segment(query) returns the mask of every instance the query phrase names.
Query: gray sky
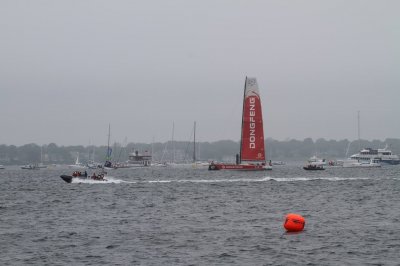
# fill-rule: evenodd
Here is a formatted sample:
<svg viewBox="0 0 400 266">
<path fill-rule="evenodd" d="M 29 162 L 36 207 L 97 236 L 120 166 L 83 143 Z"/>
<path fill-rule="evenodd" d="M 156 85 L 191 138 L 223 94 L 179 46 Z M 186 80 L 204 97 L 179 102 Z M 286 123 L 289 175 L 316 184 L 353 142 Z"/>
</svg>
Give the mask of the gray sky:
<svg viewBox="0 0 400 266">
<path fill-rule="evenodd" d="M 191 1 L 116 1 L 86 0 L 34 1 L 0 0 L 0 102 L 1 124 L 0 144 L 55 143 L 62 145 L 81 144 L 106 144 L 108 127 L 111 122 L 112 140 L 122 142 L 126 136 L 129 142 L 167 141 L 172 138 L 172 122 L 175 122 L 175 140 L 189 140 L 193 125 L 193 121 L 197 121 L 197 140 L 212 141 L 224 139 L 239 140 L 243 91 L 245 76 L 256 77 L 259 84 L 263 107 L 265 136 L 280 140 L 295 138 L 357 139 L 357 110 L 361 111 L 361 138 L 368 139 L 400 138 L 400 1 L 289 1 L 213 0 Z"/>
</svg>

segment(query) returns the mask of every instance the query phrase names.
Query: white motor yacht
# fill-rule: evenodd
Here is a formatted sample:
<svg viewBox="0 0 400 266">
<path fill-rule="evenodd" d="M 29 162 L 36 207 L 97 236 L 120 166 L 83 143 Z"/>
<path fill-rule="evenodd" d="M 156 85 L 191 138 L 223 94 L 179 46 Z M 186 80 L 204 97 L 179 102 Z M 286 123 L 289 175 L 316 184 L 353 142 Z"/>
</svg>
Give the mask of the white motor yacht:
<svg viewBox="0 0 400 266">
<path fill-rule="evenodd" d="M 393 154 L 391 150 L 389 150 L 387 146 L 383 149 L 378 149 L 366 148 L 362 150 L 358 153 L 351 156 L 350 158 L 354 160 L 359 160 L 368 161 L 372 159 L 381 163 L 389 164 L 394 165 L 400 164 L 400 159 L 398 155 Z"/>
</svg>

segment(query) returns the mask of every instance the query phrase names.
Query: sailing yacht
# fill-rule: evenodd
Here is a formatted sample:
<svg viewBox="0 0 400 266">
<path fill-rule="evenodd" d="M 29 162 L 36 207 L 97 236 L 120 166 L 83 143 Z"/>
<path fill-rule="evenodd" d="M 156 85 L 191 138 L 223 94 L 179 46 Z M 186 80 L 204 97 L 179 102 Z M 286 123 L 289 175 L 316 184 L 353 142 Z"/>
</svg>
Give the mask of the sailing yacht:
<svg viewBox="0 0 400 266">
<path fill-rule="evenodd" d="M 197 169 L 202 168 L 206 168 L 210 165 L 209 164 L 208 162 L 204 162 L 200 161 L 197 159 L 196 148 L 196 121 L 194 122 L 193 133 L 193 157 L 192 168 Z"/>
<path fill-rule="evenodd" d="M 21 169 L 30 170 L 36 170 L 44 168 L 47 168 L 47 166 L 43 164 L 43 158 L 42 145 L 41 148 L 41 153 L 40 157 L 41 157 L 39 165 L 38 163 L 32 163 L 25 165 L 24 165 L 20 167 Z"/>
<path fill-rule="evenodd" d="M 246 77 L 244 91 L 242 119 L 240 149 L 240 153 L 236 155 L 236 164 L 216 163 L 212 161 L 209 165 L 209 170 L 237 170 L 254 171 L 271 170 L 272 168 L 270 164 L 267 165 L 265 154 L 263 123 L 261 102 L 258 85 L 256 79 L 257 78 L 250 78 Z"/>
<path fill-rule="evenodd" d="M 85 164 L 84 166 L 81 162 L 80 164 L 79 157 L 79 152 L 77 153 L 77 157 L 75 163 L 76 164 L 70 165 L 68 166 L 71 168 L 81 169 L 85 168 Z"/>
<path fill-rule="evenodd" d="M 86 165 L 88 167 L 86 168 L 93 169 L 97 169 L 102 167 L 102 164 L 97 162 L 95 162 L 95 146 L 93 146 L 92 156 L 88 155 L 89 159 L 91 156 L 91 158 Z"/>
<path fill-rule="evenodd" d="M 172 141 L 167 142 L 164 148 L 163 154 L 160 161 L 158 162 L 152 162 L 152 165 L 155 166 L 165 167 L 178 168 L 179 168 L 183 166 L 188 166 L 177 162 L 175 157 L 176 153 L 175 148 L 174 134 L 175 128 L 175 124 L 173 121 L 172 128 L 172 135 L 171 140 Z M 168 147 L 169 142 L 170 142 L 172 147 L 171 149 Z M 168 159 L 169 160 L 164 159 L 165 155 L 167 155 Z"/>
<path fill-rule="evenodd" d="M 110 135 L 111 137 L 110 130 L 110 125 L 109 123 L 108 136 L 107 148 L 105 162 L 103 168 L 106 169 L 116 169 L 111 161 L 112 159 L 112 148 L 110 146 Z"/>
<path fill-rule="evenodd" d="M 36 166 L 39 168 L 43 168 L 41 169 L 46 168 L 47 168 L 47 165 L 44 165 L 43 162 L 43 156 L 44 158 L 43 153 L 43 146 L 41 146 L 41 156 L 40 154 L 41 159 L 40 163 Z"/>
</svg>

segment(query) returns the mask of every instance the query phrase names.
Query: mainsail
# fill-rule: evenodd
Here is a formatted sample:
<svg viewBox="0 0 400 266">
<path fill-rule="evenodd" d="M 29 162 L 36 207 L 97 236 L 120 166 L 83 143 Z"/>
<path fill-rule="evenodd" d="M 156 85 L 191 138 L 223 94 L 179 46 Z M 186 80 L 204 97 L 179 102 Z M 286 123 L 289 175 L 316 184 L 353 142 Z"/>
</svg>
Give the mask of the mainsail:
<svg viewBox="0 0 400 266">
<path fill-rule="evenodd" d="M 258 86 L 257 82 L 255 78 L 250 78 L 246 77 L 244 93 L 242 121 L 241 147 L 240 156 L 240 161 L 261 161 L 265 162 L 265 154 L 264 139 L 263 124 L 261 102 Z"/>
<path fill-rule="evenodd" d="M 112 165 L 111 160 L 112 159 L 111 155 L 112 157 L 112 148 L 110 146 L 110 123 L 109 125 L 108 138 L 107 151 L 106 158 L 104 166 L 106 167 L 110 167 L 111 169 Z"/>
</svg>

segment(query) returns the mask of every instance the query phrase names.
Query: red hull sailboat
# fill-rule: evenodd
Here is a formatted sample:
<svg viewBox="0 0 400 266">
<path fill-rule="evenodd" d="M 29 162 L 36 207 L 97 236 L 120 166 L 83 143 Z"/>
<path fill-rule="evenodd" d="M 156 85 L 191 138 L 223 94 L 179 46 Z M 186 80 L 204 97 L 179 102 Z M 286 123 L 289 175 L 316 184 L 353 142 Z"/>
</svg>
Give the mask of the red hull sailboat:
<svg viewBox="0 0 400 266">
<path fill-rule="evenodd" d="M 236 157 L 236 164 L 214 163 L 213 161 L 209 166 L 209 170 L 242 170 L 251 171 L 272 170 L 270 164 L 267 165 L 265 155 L 264 137 L 262 113 L 262 109 L 260 96 L 257 82 L 255 78 L 250 78 L 246 77 L 244 92 L 241 135 L 240 152 Z"/>
</svg>

